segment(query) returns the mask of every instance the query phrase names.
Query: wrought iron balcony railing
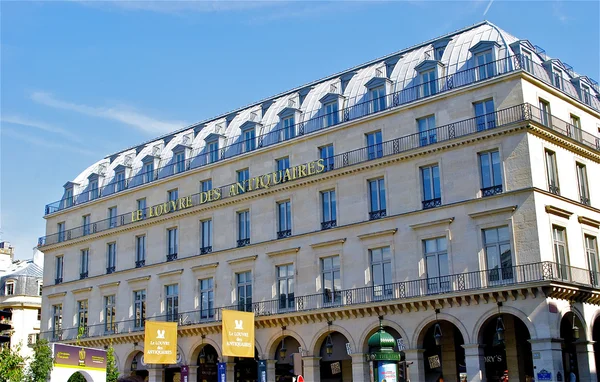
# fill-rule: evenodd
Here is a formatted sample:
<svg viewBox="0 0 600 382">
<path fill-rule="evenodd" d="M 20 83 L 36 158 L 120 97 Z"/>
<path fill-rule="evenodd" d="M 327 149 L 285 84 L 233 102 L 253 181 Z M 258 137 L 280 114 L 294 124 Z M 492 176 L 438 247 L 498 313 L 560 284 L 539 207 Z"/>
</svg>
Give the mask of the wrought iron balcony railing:
<svg viewBox="0 0 600 382">
<path fill-rule="evenodd" d="M 167 254 L 167 258 L 166 256 L 167 262 L 176 260 L 177 258 L 177 253 L 172 253 L 174 254 Z"/>
<path fill-rule="evenodd" d="M 88 277 L 88 271 L 84 271 L 86 272 L 80 272 L 80 279 L 84 279 Z"/>
<path fill-rule="evenodd" d="M 503 191 L 503 186 L 501 185 L 493 185 L 495 186 L 485 187 L 481 189 L 482 195 L 482 197 L 492 196 L 494 195 L 501 194 Z"/>
<path fill-rule="evenodd" d="M 409 299 L 426 298 L 436 298 L 457 293 L 484 291 L 497 288 L 504 289 L 509 287 L 544 282 L 559 282 L 584 287 L 599 289 L 600 273 L 588 270 L 550 262 L 538 262 L 494 269 L 468 272 L 432 278 L 422 278 L 381 285 L 368 286 L 350 289 L 321 292 L 309 295 L 289 297 L 284 305 L 279 298 L 270 300 L 204 309 L 151 317 L 146 317 L 147 320 L 164 321 L 178 321 L 180 326 L 217 322 L 221 320 L 223 310 L 238 310 L 254 312 L 255 316 L 270 316 L 293 312 L 307 312 L 338 307 L 355 306 L 383 302 L 388 304 Z M 136 332 L 142 330 L 139 319 L 129 319 L 111 323 L 112 333 L 107 333 L 104 324 L 88 325 L 89 337 L 97 337 L 109 334 L 122 334 Z M 63 341 L 75 340 L 77 336 L 77 327 L 61 330 Z M 52 339 L 54 331 L 41 332 L 41 338 Z"/>
<path fill-rule="evenodd" d="M 111 266 L 106 268 L 106 274 L 111 274 L 115 272 L 116 268 L 115 266 Z"/>
<path fill-rule="evenodd" d="M 322 106 L 312 110 L 304 110 L 303 114 L 310 117 L 294 126 L 283 128 L 280 122 L 270 126 L 265 126 L 263 131 L 270 131 L 249 140 L 240 135 L 231 140 L 235 143 L 213 151 L 194 152 L 191 158 L 177 162 L 173 161 L 148 172 L 144 172 L 143 168 L 133 170 L 134 175 L 126 179 L 116 179 L 100 187 L 84 190 L 77 194 L 46 205 L 45 214 L 49 214 L 151 182 L 255 150 L 318 131 L 346 122 L 401 106 L 419 100 L 509 73 L 523 70 L 546 83 L 554 86 L 545 68 L 520 55 L 516 55 L 464 70 L 428 82 L 406 87 L 401 84 L 393 84 L 392 88 L 402 88 L 400 90 L 377 99 L 365 101 L 363 95 L 349 100 L 348 107 L 327 114 Z M 568 86 L 558 89 L 600 111 L 600 99 L 589 94 L 580 94 L 568 80 Z M 495 120 L 480 119 L 477 120 L 478 130 L 483 130 L 495 127 Z M 373 151 L 369 153 L 370 159 L 380 158 L 380 152 Z M 468 62 L 463 62 L 465 67 L 469 66 Z"/>
<path fill-rule="evenodd" d="M 278 231 L 277 234 L 277 238 L 280 239 L 289 237 L 293 234 L 292 233 L 291 229 L 289 229 L 287 230 Z"/>
<path fill-rule="evenodd" d="M 200 254 L 202 255 L 207 254 L 212 252 L 212 246 L 205 246 L 200 248 Z"/>
<path fill-rule="evenodd" d="M 560 195 L 560 190 L 558 186 L 553 184 L 549 184 L 549 192 L 556 195 Z"/>
<path fill-rule="evenodd" d="M 331 171 L 394 155 L 422 148 L 422 138 L 423 134 L 436 137 L 436 143 L 444 142 L 470 135 L 480 133 L 478 121 L 483 117 L 495 119 L 494 129 L 520 122 L 529 121 L 540 123 L 539 109 L 529 104 L 521 104 L 494 112 L 486 115 L 455 122 L 422 132 L 411 134 L 374 145 L 338 154 L 325 159 Z M 71 240 L 83 236 L 84 226 L 80 226 L 58 233 L 51 234 L 40 238 L 37 245 L 41 247 L 54 244 L 64 240 Z M 134 223 L 131 212 L 119 216 L 90 223 L 91 228 L 94 233 L 100 232 L 117 227 Z M 595 150 L 600 151 L 600 138 L 595 138 L 590 134 L 580 130 L 579 142 Z M 566 122 L 552 116 L 552 130 L 566 136 Z M 236 195 L 230 195 L 230 185 L 220 186 L 221 200 Z M 192 207 L 200 204 L 201 193 L 191 195 Z M 381 157 L 373 159 L 371 154 L 375 146 Z M 151 207 L 147 207 L 144 211 L 145 215 Z"/>
<path fill-rule="evenodd" d="M 237 242 L 237 247 L 243 247 L 250 244 L 250 239 L 248 238 L 244 238 L 246 239 L 238 239 Z"/>
<path fill-rule="evenodd" d="M 321 229 L 324 230 L 336 227 L 337 225 L 337 220 L 331 220 L 329 221 L 321 222 Z"/>
<path fill-rule="evenodd" d="M 136 260 L 135 265 L 136 268 L 139 268 L 145 266 L 145 259 L 143 260 Z"/>
<path fill-rule="evenodd" d="M 369 214 L 369 220 L 375 220 L 380 219 L 384 217 L 386 217 L 386 209 L 380 209 L 382 210 L 370 211 Z"/>
<path fill-rule="evenodd" d="M 440 206 L 441 206 L 441 198 L 433 198 L 435 199 L 426 200 L 422 201 L 422 203 L 423 209 L 427 209 L 434 208 Z"/>
</svg>

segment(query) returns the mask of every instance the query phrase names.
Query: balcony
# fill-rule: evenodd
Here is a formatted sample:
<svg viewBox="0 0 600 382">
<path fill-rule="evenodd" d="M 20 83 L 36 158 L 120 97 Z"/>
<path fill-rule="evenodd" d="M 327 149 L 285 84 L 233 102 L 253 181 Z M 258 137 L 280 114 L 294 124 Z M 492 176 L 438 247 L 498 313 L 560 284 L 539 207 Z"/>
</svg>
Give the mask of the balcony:
<svg viewBox="0 0 600 382">
<path fill-rule="evenodd" d="M 145 266 L 145 259 L 141 259 L 143 260 L 136 260 L 135 262 L 135 266 L 136 268 L 140 268 Z"/>
<path fill-rule="evenodd" d="M 109 266 L 111 267 L 107 267 L 106 270 L 106 274 L 111 274 L 115 272 L 115 266 Z"/>
<path fill-rule="evenodd" d="M 549 184 L 549 192 L 556 195 L 560 196 L 560 190 L 558 186 L 553 184 Z"/>
<path fill-rule="evenodd" d="M 62 277 L 58 277 L 56 278 L 55 279 L 55 284 L 59 284 L 63 282 L 63 278 Z"/>
<path fill-rule="evenodd" d="M 588 206 L 592 205 L 590 203 L 590 199 L 589 197 L 581 196 L 580 197 L 580 203 Z"/>
<path fill-rule="evenodd" d="M 257 136 L 251 146 L 242 135 L 233 139 L 234 143 L 215 152 L 197 152 L 182 163 L 170 163 L 149 173 L 138 171 L 138 173 L 125 180 L 116 180 L 92 190 L 85 190 L 79 194 L 46 205 L 45 210 L 46 215 L 94 200 L 161 179 L 255 150 L 309 134 L 370 115 L 380 113 L 413 102 L 496 77 L 523 70 L 549 85 L 554 86 L 545 69 L 541 65 L 535 64 L 523 56 L 515 55 L 439 78 L 430 83 L 414 85 L 385 96 L 381 99 L 364 101 L 362 95 L 358 98 L 350 99 L 347 107 L 339 111 L 340 118 L 332 119 L 327 115 L 323 115 L 316 110 L 305 110 L 305 114 L 318 116 L 286 129 L 276 127 L 280 124 L 264 127 L 269 133 Z M 585 94 L 580 96 L 576 91 L 557 88 L 571 97 L 587 104 L 596 110 L 600 110 L 600 100 L 596 97 Z M 477 123 L 478 130 L 494 128 L 496 123 L 482 125 L 481 116 Z M 382 152 L 370 152 L 371 159 L 379 158 Z M 488 73 L 482 79 L 478 74 L 481 68 Z M 435 88 L 436 92 L 423 92 L 422 88 Z M 392 84 L 392 89 L 400 86 L 397 84 Z M 375 103 L 381 106 L 377 108 L 371 106 Z M 293 134 L 285 134 L 293 128 Z"/>
<path fill-rule="evenodd" d="M 167 262 L 173 261 L 177 259 L 177 253 L 172 253 L 174 254 L 167 254 L 167 258 L 166 256 Z"/>
<path fill-rule="evenodd" d="M 413 150 L 421 149 L 420 141 L 421 133 L 415 133 L 377 144 L 381 148 L 382 158 L 369 159 L 373 147 L 365 147 L 336 155 L 326 158 L 326 162 L 332 164 L 332 171 L 395 155 Z M 540 110 L 529 104 L 521 104 L 493 112 L 495 122 L 493 130 L 520 122 L 534 122 L 540 124 Z M 475 117 L 434 128 L 438 143 L 449 141 L 474 134 L 482 134 L 478 130 L 478 117 Z M 131 211 L 115 218 L 102 220 L 92 223 L 92 233 L 102 232 L 114 228 L 134 223 Z M 66 231 L 66 239 L 59 232 L 39 238 L 38 246 L 42 247 L 47 245 L 56 244 L 61 237 L 65 240 L 75 239 L 83 236 L 84 226 L 80 226 Z M 578 142 L 596 151 L 600 151 L 600 139 L 586 132 L 580 130 Z M 573 139 L 566 134 L 566 127 L 568 123 L 552 116 L 553 125 L 548 128 L 560 135 Z M 223 199 L 235 196 L 229 194 L 230 184 L 219 187 Z M 192 207 L 200 205 L 201 193 L 190 195 L 192 202 Z M 255 190 L 245 192 L 255 192 Z"/>
<path fill-rule="evenodd" d="M 280 239 L 289 237 L 293 234 L 292 233 L 291 229 L 289 229 L 287 230 L 278 231 L 277 234 L 277 239 Z"/>
<path fill-rule="evenodd" d="M 501 185 L 494 185 L 496 186 L 485 187 L 481 189 L 482 195 L 482 197 L 486 197 L 495 195 L 500 194 L 503 192 L 503 186 Z"/>
<path fill-rule="evenodd" d="M 429 209 L 441 206 L 441 198 L 433 198 L 435 199 L 426 200 L 422 201 L 422 208 L 425 209 Z"/>
<path fill-rule="evenodd" d="M 337 225 L 337 220 L 331 220 L 329 221 L 321 222 L 321 230 L 325 230 L 336 227 Z"/>
<path fill-rule="evenodd" d="M 88 277 L 88 273 L 86 270 L 85 272 L 81 272 L 80 275 L 80 280 L 82 280 Z"/>
<path fill-rule="evenodd" d="M 432 299 L 451 298 L 456 295 L 491 293 L 498 290 L 505 291 L 511 289 L 535 287 L 566 284 L 574 286 L 585 295 L 591 296 L 589 289 L 599 290 L 600 273 L 550 262 L 540 262 L 508 267 L 462 273 L 433 278 L 422 278 L 382 285 L 368 286 L 351 289 L 321 292 L 308 295 L 291 297 L 285 304 L 281 304 L 281 299 L 276 299 L 218 307 L 210 310 L 211 315 L 204 309 L 146 318 L 150 320 L 163 321 L 174 321 L 179 318 L 180 328 L 191 325 L 220 322 L 222 309 L 254 312 L 255 316 L 260 317 L 297 312 L 311 312 L 325 309 L 367 305 L 378 303 L 387 305 L 420 299 Z M 89 337 L 99 337 L 108 334 L 121 334 L 139 331 L 139 320 L 125 320 L 111 323 L 112 333 L 106 333 L 104 324 L 88 325 Z M 77 337 L 77 327 L 61 330 L 63 341 L 74 341 Z M 53 339 L 52 331 L 40 333 L 42 338 Z M 596 304 L 600 301 L 597 297 L 589 297 L 596 299 Z"/>
<path fill-rule="evenodd" d="M 243 247 L 250 244 L 250 239 L 248 238 L 244 238 L 246 239 L 241 239 L 237 240 L 237 247 Z"/>
<path fill-rule="evenodd" d="M 370 211 L 369 214 L 369 220 L 375 220 L 380 219 L 386 217 L 386 209 L 380 209 L 382 210 Z"/>
<path fill-rule="evenodd" d="M 205 246 L 200 248 L 200 253 L 201 255 L 208 254 L 212 252 L 212 246 Z"/>
</svg>

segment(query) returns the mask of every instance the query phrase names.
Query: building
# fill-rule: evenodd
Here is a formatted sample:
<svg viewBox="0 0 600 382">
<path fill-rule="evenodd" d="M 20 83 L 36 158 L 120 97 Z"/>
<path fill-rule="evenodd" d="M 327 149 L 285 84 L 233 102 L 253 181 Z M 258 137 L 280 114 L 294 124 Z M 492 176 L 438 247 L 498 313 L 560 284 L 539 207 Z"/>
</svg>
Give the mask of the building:
<svg viewBox="0 0 600 382">
<path fill-rule="evenodd" d="M 175 381 L 182 365 L 190 365 L 191 380 L 215 380 L 216 359 L 227 363 L 228 381 L 256 381 L 257 360 L 267 360 L 268 381 L 285 380 L 295 366 L 308 381 L 369 381 L 368 340 L 382 324 L 407 362 L 412 381 L 432 381 L 442 374 L 451 382 L 466 372 L 468 381 L 495 380 L 507 369 L 511 380 L 567 378 L 572 371 L 580 381 L 596 381 L 600 338 L 598 243 L 600 232 L 600 95 L 597 83 L 528 41 L 519 39 L 486 21 L 381 58 L 103 158 L 66 184 L 62 199 L 46 206 L 47 234 L 39 243 L 46 255 L 42 329 L 48 339 L 70 343 L 82 332 L 85 346 L 114 346 L 122 372 L 147 375 L 150 381 Z M 221 309 L 253 310 L 256 317 L 256 360 L 225 357 L 221 354 Z M 179 364 L 156 368 L 142 363 L 144 320 L 178 321 Z"/>
<path fill-rule="evenodd" d="M 20 354 L 24 357 L 29 357 L 33 355 L 32 345 L 34 345 L 39 335 L 41 318 L 43 267 L 43 254 L 35 248 L 32 260 L 14 260 L 14 247 L 4 240 L 0 245 L 0 322 L 6 326 L 1 326 L 5 331 L 7 342 L 13 347 L 20 346 Z"/>
</svg>

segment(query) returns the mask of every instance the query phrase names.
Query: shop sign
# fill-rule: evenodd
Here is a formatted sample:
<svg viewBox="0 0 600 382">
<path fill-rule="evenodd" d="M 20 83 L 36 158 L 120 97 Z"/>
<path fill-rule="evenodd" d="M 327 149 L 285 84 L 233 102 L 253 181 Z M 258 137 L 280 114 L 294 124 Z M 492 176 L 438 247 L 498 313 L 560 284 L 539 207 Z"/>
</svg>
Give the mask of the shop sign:
<svg viewBox="0 0 600 382">
<path fill-rule="evenodd" d="M 254 358 L 255 353 L 254 312 L 242 312 L 230 310 L 222 310 L 222 347 L 224 356 Z"/>
<path fill-rule="evenodd" d="M 261 382 L 267 382 L 267 367 L 266 360 L 259 360 L 258 363 L 258 381 Z"/>
<path fill-rule="evenodd" d="M 401 354 L 396 352 L 385 353 L 383 352 L 376 352 L 367 355 L 367 361 L 400 361 L 401 359 Z"/>
<path fill-rule="evenodd" d="M 226 382 L 226 363 L 222 362 L 219 362 L 218 365 L 218 382 Z"/>
<path fill-rule="evenodd" d="M 537 373 L 537 380 L 540 381 L 551 381 L 552 379 L 552 373 L 544 369 L 541 370 L 541 371 Z"/>
<path fill-rule="evenodd" d="M 60 344 L 54 344 L 54 368 L 70 368 L 82 370 L 89 370 L 106 371 L 106 351 L 98 349 L 80 347 L 76 346 Z"/>
<path fill-rule="evenodd" d="M 147 364 L 176 364 L 178 360 L 177 357 L 177 322 L 145 321 L 145 328 L 144 353 L 144 362 Z"/>
<path fill-rule="evenodd" d="M 181 382 L 190 382 L 189 379 L 189 366 L 188 366 L 184 365 L 186 366 L 181 366 L 181 372 L 180 376 L 181 378 Z"/>
<path fill-rule="evenodd" d="M 340 362 L 335 362 L 331 363 L 331 369 L 332 375 L 335 375 L 341 373 L 341 366 Z"/>
<path fill-rule="evenodd" d="M 438 355 L 435 355 L 428 358 L 430 367 L 432 369 L 441 367 L 441 365 L 440 360 Z"/>
<path fill-rule="evenodd" d="M 383 362 L 379 362 L 378 367 L 378 382 L 397 382 L 397 364 L 395 363 Z"/>
</svg>

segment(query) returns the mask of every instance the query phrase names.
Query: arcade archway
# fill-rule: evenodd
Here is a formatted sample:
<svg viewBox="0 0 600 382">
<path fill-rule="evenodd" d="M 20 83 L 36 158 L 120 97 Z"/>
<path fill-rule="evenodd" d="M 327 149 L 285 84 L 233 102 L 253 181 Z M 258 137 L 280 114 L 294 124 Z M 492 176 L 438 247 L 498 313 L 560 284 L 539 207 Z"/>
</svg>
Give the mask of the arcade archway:
<svg viewBox="0 0 600 382">
<path fill-rule="evenodd" d="M 422 331 L 418 343 L 424 351 L 423 360 L 424 364 L 425 380 L 437 380 L 437 378 L 442 377 L 447 381 L 455 381 L 459 380 L 459 375 L 466 372 L 464 345 L 464 339 L 459 329 L 451 322 L 444 320 L 440 320 L 429 323 Z"/>
<path fill-rule="evenodd" d="M 585 326 L 577 315 L 572 312 L 567 312 L 562 318 L 560 324 L 560 336 L 563 340 L 562 345 L 562 350 L 563 366 L 566 380 L 569 380 L 571 373 L 574 373 L 577 381 L 581 379 L 580 374 L 577 349 L 578 342 L 580 338 L 586 339 Z"/>
<path fill-rule="evenodd" d="M 131 360 L 127 363 L 125 371 L 130 370 L 130 374 L 138 376 L 145 378 L 149 376 L 149 373 L 143 360 L 143 351 L 139 351 L 130 356 Z"/>
<path fill-rule="evenodd" d="M 209 344 L 205 344 L 201 348 L 197 358 L 196 363 L 198 367 L 197 372 L 197 382 L 218 382 L 218 363 L 219 359 L 217 351 L 213 346 Z"/>
<path fill-rule="evenodd" d="M 344 334 L 337 331 L 328 331 L 322 338 L 318 353 L 320 358 L 320 378 L 321 382 L 340 382 L 352 380 L 352 357 L 348 355 L 346 345 L 349 341 Z"/>
<path fill-rule="evenodd" d="M 274 352 L 271 356 L 276 362 L 275 365 L 275 381 L 280 382 L 292 382 L 294 375 L 294 367 L 296 361 L 298 363 L 297 367 L 300 371 L 302 366 L 301 356 L 299 352 L 301 345 L 293 336 L 284 336 L 279 342 Z"/>
<path fill-rule="evenodd" d="M 595 318 L 593 323 L 592 330 L 592 339 L 594 342 L 594 348 L 595 362 L 597 373 L 597 381 L 600 382 L 600 315 Z"/>
<path fill-rule="evenodd" d="M 257 382 L 258 372 L 258 364 L 259 354 L 257 349 L 255 347 L 255 354 L 254 358 L 243 358 L 235 357 L 234 359 L 235 365 L 234 370 L 235 382 Z"/>
</svg>

